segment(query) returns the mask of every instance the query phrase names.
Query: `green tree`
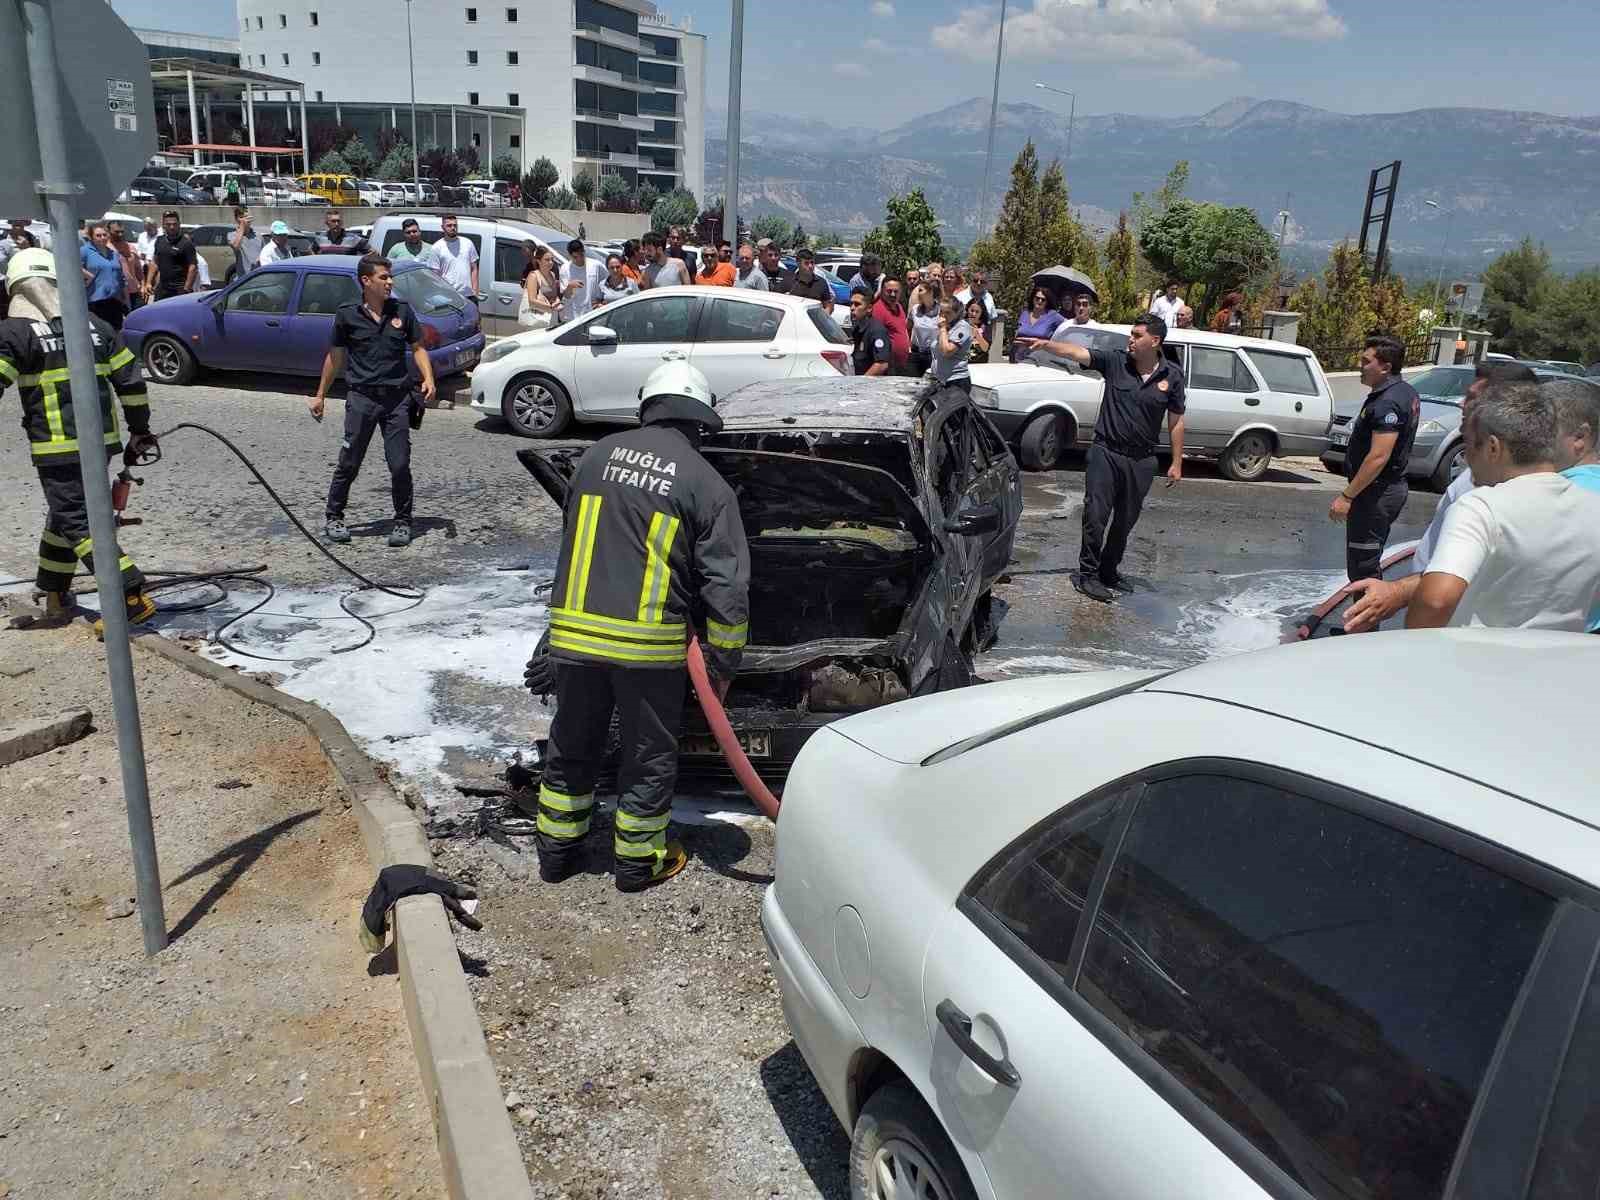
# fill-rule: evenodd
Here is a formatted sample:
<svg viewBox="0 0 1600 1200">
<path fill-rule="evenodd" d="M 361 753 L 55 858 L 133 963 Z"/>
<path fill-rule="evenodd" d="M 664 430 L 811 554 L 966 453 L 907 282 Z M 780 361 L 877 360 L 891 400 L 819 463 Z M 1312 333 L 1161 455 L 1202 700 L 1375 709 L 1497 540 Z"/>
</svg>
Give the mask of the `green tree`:
<svg viewBox="0 0 1600 1200">
<path fill-rule="evenodd" d="M 1052 162 L 1041 179 L 1039 202 L 1040 242 L 1037 256 L 1043 266 L 1062 265 L 1073 267 L 1095 279 L 1099 274 L 1098 252 L 1094 240 L 1083 226 L 1071 213 L 1068 188 L 1060 162 Z M 1026 302 L 1025 288 L 1017 297 L 1019 305 Z"/>
<path fill-rule="evenodd" d="M 635 196 L 635 202 L 638 211 L 649 214 L 660 194 L 659 190 L 647 180 L 639 183 Z"/>
<path fill-rule="evenodd" d="M 579 205 L 578 197 L 571 189 L 564 185 L 557 185 L 548 192 L 546 198 L 546 207 L 556 210 L 569 211 L 577 209 Z"/>
<path fill-rule="evenodd" d="M 884 224 L 873 228 L 862 241 L 863 252 L 879 254 L 885 276 L 901 278 L 912 265 L 919 267 L 934 259 L 944 259 L 948 252 L 941 239 L 938 220 L 919 187 L 901 196 L 892 196 L 887 200 Z"/>
<path fill-rule="evenodd" d="M 811 242 L 802 225 L 797 223 L 788 236 L 785 244 L 792 249 L 798 249 L 810 246 Z"/>
<path fill-rule="evenodd" d="M 359 135 L 352 135 L 342 148 L 342 156 L 354 174 L 362 178 L 370 177 L 377 166 L 377 160 L 374 154 Z"/>
<path fill-rule="evenodd" d="M 396 142 L 377 169 L 377 178 L 386 181 L 409 181 L 413 179 L 414 167 L 414 160 L 411 146 L 404 142 Z"/>
<path fill-rule="evenodd" d="M 695 224 L 700 211 L 693 193 L 686 189 L 676 188 L 661 196 L 651 209 L 651 227 L 653 231 L 664 233 L 672 226 L 681 226 L 687 229 Z"/>
<path fill-rule="evenodd" d="M 1600 270 L 1588 269 L 1552 286 L 1538 311 L 1540 343 L 1547 356 L 1589 364 L 1600 360 Z"/>
<path fill-rule="evenodd" d="M 539 156 L 522 179 L 521 188 L 526 202 L 542 207 L 546 205 L 549 191 L 559 182 L 559 173 L 555 165 L 548 157 Z"/>
<path fill-rule="evenodd" d="M 842 232 L 834 228 L 823 228 L 813 237 L 813 244 L 818 249 L 845 245 L 848 239 Z"/>
<path fill-rule="evenodd" d="M 1108 237 L 1105 251 L 1106 267 L 1101 279 L 1102 285 L 1096 313 L 1100 319 L 1112 323 L 1128 323 L 1140 313 L 1136 245 L 1126 211 L 1119 215 L 1117 228 Z"/>
<path fill-rule="evenodd" d="M 633 205 L 633 197 L 625 179 L 619 174 L 609 174 L 601 178 L 598 193 L 599 210 L 610 212 L 629 212 Z"/>
<path fill-rule="evenodd" d="M 349 175 L 354 173 L 351 165 L 339 150 L 328 150 L 315 160 L 313 168 L 316 173 Z"/>
<path fill-rule="evenodd" d="M 1540 314 L 1549 304 L 1560 282 L 1551 270 L 1550 256 L 1542 244 L 1536 245 L 1531 238 L 1524 238 L 1517 248 L 1501 255 L 1483 271 L 1484 314 L 1498 351 L 1518 356 L 1534 356 L 1541 347 Z"/>
<path fill-rule="evenodd" d="M 1175 203 L 1184 198 L 1190 174 L 1189 160 L 1179 160 L 1169 171 L 1161 187 L 1148 200 L 1143 192 L 1134 192 L 1132 199 L 1132 222 L 1135 230 L 1141 230 L 1146 222 L 1167 212 Z"/>
<path fill-rule="evenodd" d="M 491 178 L 509 183 L 519 182 L 521 173 L 519 162 L 515 156 L 508 154 L 503 154 L 494 158 L 491 165 Z"/>
<path fill-rule="evenodd" d="M 422 151 L 420 162 L 423 175 L 445 186 L 458 186 L 466 176 L 467 163 L 454 151 L 436 146 L 428 146 Z"/>
<path fill-rule="evenodd" d="M 780 215 L 768 213 L 755 217 L 751 225 L 751 235 L 757 240 L 768 238 L 782 243 L 789 231 L 788 221 Z"/>
<path fill-rule="evenodd" d="M 1221 295 L 1261 279 L 1276 263 L 1276 242 L 1250 209 L 1176 199 L 1161 212 L 1151 215 L 1138 230 L 1139 247 L 1148 262 L 1167 280 L 1174 280 L 1192 289 L 1195 284 L 1205 285 L 1200 304 L 1192 290 L 1189 298 L 1199 323 Z"/>
<path fill-rule="evenodd" d="M 578 175 L 571 183 L 571 190 L 581 200 L 586 210 L 592 210 L 597 188 L 595 177 L 585 172 Z"/>
<path fill-rule="evenodd" d="M 968 259 L 970 266 L 983 269 L 990 276 L 990 286 L 999 304 L 1015 313 L 1020 312 L 1028 280 L 1038 269 L 1055 264 L 1040 260 L 1041 246 L 1039 159 L 1032 140 L 1026 142 L 1011 168 L 1011 181 L 1002 203 L 996 224 L 988 236 L 979 238 L 973 245 Z"/>
<path fill-rule="evenodd" d="M 1334 247 L 1321 277 L 1308 277 L 1290 298 L 1291 309 L 1300 313 L 1299 342 L 1315 350 L 1325 370 L 1346 370 L 1354 368 L 1362 341 L 1377 327 L 1377 315 L 1372 305 L 1371 287 L 1366 265 L 1360 252 L 1347 240 Z"/>
</svg>

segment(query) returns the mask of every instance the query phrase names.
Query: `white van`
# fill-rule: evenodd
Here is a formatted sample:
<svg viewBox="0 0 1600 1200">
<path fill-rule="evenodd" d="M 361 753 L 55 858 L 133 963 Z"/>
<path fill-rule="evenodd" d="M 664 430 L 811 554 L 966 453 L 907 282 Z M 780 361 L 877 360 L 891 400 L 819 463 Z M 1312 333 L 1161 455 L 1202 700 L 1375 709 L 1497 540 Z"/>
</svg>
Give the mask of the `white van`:
<svg viewBox="0 0 1600 1200">
<path fill-rule="evenodd" d="M 560 231 L 516 220 L 464 215 L 458 217 L 458 232 L 478 249 L 480 261 L 480 290 L 486 297 L 479 305 L 485 334 L 504 337 L 522 331 L 517 324 L 524 262 L 523 242 L 530 239 L 552 250 L 559 265 L 567 261 L 565 247 L 572 238 Z M 403 239 L 402 222 L 413 217 L 418 221 L 424 241 L 430 244 L 442 236 L 442 215 L 437 213 L 386 212 L 374 223 L 369 241 L 373 249 L 386 255 Z"/>
<path fill-rule="evenodd" d="M 510 186 L 506 181 L 490 179 L 467 179 L 462 182 L 461 186 L 467 189 L 474 205 L 482 207 L 508 207 L 510 203 Z"/>
<path fill-rule="evenodd" d="M 1163 349 L 1184 372 L 1187 384 L 1184 454 L 1213 458 L 1226 478 L 1251 482 L 1265 475 L 1274 456 L 1319 456 L 1328 446 L 1333 413 L 1331 388 L 1313 351 L 1300 345 L 1189 329 L 1170 329 Z M 1066 449 L 1091 444 L 1103 390 L 1101 375 L 1041 350 L 1017 363 L 975 363 L 970 366 L 973 399 L 1015 448 L 1022 466 L 1031 470 L 1051 470 Z M 1124 352 L 1130 325 L 1062 326 L 1054 337 L 1091 348 Z"/>
<path fill-rule="evenodd" d="M 227 183 L 230 177 L 237 180 L 242 203 L 265 203 L 263 177 L 259 172 L 243 171 L 228 167 L 212 166 L 190 174 L 185 182 L 188 187 L 209 193 L 217 204 L 225 204 L 227 195 Z"/>
</svg>

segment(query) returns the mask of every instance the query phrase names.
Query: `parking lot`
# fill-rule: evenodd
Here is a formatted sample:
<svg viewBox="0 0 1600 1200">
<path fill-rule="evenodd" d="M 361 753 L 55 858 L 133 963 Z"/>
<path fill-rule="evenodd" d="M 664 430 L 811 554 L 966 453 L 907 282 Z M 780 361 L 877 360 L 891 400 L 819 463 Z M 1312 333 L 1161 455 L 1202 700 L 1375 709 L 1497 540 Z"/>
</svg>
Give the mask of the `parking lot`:
<svg viewBox="0 0 1600 1200">
<path fill-rule="evenodd" d="M 486 930 L 459 935 L 482 1019 L 538 1194 L 552 1196 L 845 1196 L 846 1145 L 788 1034 L 767 967 L 756 911 L 772 867 L 773 831 L 728 796 L 685 797 L 682 830 L 693 861 L 683 879 L 645 898 L 617 895 L 598 855 L 589 872 L 555 890 L 527 877 L 527 863 L 501 845 L 457 836 L 434 845 L 443 870 L 479 881 Z M 149 571 L 264 564 L 279 593 L 258 615 L 231 630 L 236 648 L 283 662 L 214 653 L 333 708 L 374 756 L 391 764 L 434 812 L 459 811 L 466 802 L 455 785 L 489 785 L 509 754 L 541 734 L 548 714 L 520 688 L 521 665 L 544 620 L 537 588 L 554 567 L 560 517 L 513 455 L 522 444 L 494 419 L 462 409 L 429 412 L 415 443 L 416 542 L 405 552 L 386 548 L 387 476 L 375 455 L 356 485 L 349 515 L 356 536 L 345 557 L 377 579 L 429 588 L 422 607 L 383 617 L 402 603 L 370 595 L 355 605 L 379 627 L 371 646 L 334 656 L 363 632 L 337 610 L 348 583 L 296 534 L 244 469 L 208 437 L 186 430 L 164 440 L 165 461 L 147 470 L 130 512 L 147 523 L 125 532 L 125 547 Z M 984 678 L 1127 665 L 1179 665 L 1276 642 L 1287 624 L 1341 580 L 1343 530 L 1325 517 L 1336 481 L 1313 462 L 1281 462 L 1257 484 L 1233 484 L 1199 463 L 1170 491 L 1157 482 L 1125 563 L 1139 590 L 1108 607 L 1078 597 L 1066 579 L 1077 552 L 1082 463 L 1074 458 L 1056 472 L 1026 476 L 1026 508 L 1011 571 L 996 592 L 1009 605 L 997 646 L 977 663 Z M 232 437 L 307 523 L 316 526 L 339 439 L 340 401 L 319 426 L 304 411 L 309 384 L 240 375 L 183 389 L 152 388 L 153 429 L 200 421 Z M 26 574 L 40 510 L 35 479 L 20 438 L 0 442 L 4 561 L 9 576 Z M 208 632 L 263 594 L 243 587 L 215 608 L 157 619 L 164 633 Z M 1435 498 L 1415 492 L 1392 538 L 1416 537 L 1431 514 Z"/>
</svg>

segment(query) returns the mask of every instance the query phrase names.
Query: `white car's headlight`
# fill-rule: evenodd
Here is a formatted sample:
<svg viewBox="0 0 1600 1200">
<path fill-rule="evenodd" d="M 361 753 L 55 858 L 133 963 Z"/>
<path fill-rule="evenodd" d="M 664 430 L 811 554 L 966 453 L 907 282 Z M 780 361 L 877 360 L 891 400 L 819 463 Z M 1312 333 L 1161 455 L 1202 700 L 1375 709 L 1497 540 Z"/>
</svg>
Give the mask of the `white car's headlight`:
<svg viewBox="0 0 1600 1200">
<path fill-rule="evenodd" d="M 997 401 L 995 389 L 991 387 L 973 386 L 971 390 L 972 399 L 977 405 L 992 408 L 997 407 Z"/>
<path fill-rule="evenodd" d="M 519 348 L 519 344 L 515 340 L 505 339 L 490 345 L 482 352 L 481 361 L 486 364 L 493 362 L 510 354 Z"/>
<path fill-rule="evenodd" d="M 1446 427 L 1438 421 L 1433 419 L 1429 419 L 1421 423 L 1418 428 L 1418 433 L 1427 435 L 1440 434 L 1447 432 Z"/>
</svg>

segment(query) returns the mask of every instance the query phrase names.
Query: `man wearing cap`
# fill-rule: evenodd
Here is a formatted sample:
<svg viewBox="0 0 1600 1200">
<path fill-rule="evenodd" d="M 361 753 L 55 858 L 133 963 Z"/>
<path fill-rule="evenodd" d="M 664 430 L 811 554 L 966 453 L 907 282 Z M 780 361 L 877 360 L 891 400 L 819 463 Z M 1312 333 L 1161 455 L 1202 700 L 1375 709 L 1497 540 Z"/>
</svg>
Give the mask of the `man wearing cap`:
<svg viewBox="0 0 1600 1200">
<path fill-rule="evenodd" d="M 687 362 L 668 362 L 654 370 L 641 390 L 640 425 L 596 441 L 580 460 L 566 496 L 564 533 L 550 604 L 549 654 L 554 666 L 557 702 L 535 814 L 541 879 L 557 884 L 577 872 L 594 807 L 594 791 L 614 713 L 622 738 L 613 839 L 616 888 L 634 893 L 673 877 L 687 864 L 682 846 L 666 837 L 676 776 L 678 737 L 686 688 L 686 661 L 691 619 L 704 618 L 698 637 L 718 693 L 725 695 L 748 637 L 750 559 L 741 515 L 733 490 L 698 451 L 702 434 L 722 428 L 705 375 Z M 528 685 L 543 690 L 544 665 L 537 650 L 528 670 Z"/>
<path fill-rule="evenodd" d="M 80 446 L 52 253 L 30 247 L 11 256 L 6 271 L 11 316 L 0 323 L 0 394 L 13 384 L 19 387 L 23 424 L 48 511 L 39 546 L 36 588 L 44 596 L 47 617 L 57 622 L 70 616 L 70 586 L 80 563 L 92 573 L 95 548 L 90 529 L 79 456 L 86 453 L 101 465 L 124 448 L 113 396 L 119 397 L 130 434 L 129 446 L 136 451 L 156 443 L 149 431 L 149 405 L 137 360 L 116 330 L 95 314 L 89 317 L 98 396 L 76 398 L 79 403 L 99 403 L 105 431 L 103 447 Z M 112 546 L 104 549 L 117 555 L 129 623 L 148 621 L 156 607 L 143 592 L 144 578 L 134 562 Z"/>
<path fill-rule="evenodd" d="M 429 247 L 423 240 L 419 222 L 414 218 L 406 218 L 401 224 L 403 240 L 392 247 L 388 252 L 388 257 L 392 263 L 408 259 L 422 261 Z"/>
<path fill-rule="evenodd" d="M 263 266 L 293 257 L 293 252 L 288 240 L 289 226 L 283 220 L 275 220 L 270 227 L 270 236 L 261 251 L 259 264 Z"/>
</svg>

